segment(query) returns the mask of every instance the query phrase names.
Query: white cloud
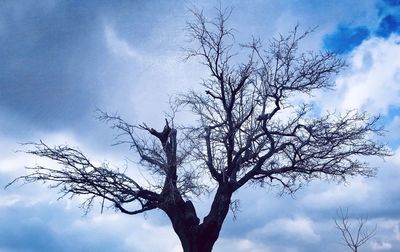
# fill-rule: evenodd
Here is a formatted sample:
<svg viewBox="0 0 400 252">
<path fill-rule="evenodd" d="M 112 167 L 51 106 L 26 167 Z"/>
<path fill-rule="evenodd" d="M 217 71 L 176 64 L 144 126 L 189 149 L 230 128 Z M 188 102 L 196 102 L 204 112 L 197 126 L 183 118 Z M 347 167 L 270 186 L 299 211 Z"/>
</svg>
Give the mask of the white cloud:
<svg viewBox="0 0 400 252">
<path fill-rule="evenodd" d="M 220 251 L 241 252 L 266 252 L 273 251 L 263 245 L 257 243 L 248 239 L 230 239 L 220 238 L 217 242 L 214 249 L 216 252 Z"/>
<path fill-rule="evenodd" d="M 307 217 L 303 216 L 297 216 L 293 218 L 282 218 L 274 220 L 268 223 L 263 227 L 259 229 L 255 229 L 253 232 L 254 234 L 262 236 L 263 235 L 269 236 L 274 235 L 282 235 L 299 238 L 306 242 L 317 242 L 320 240 L 320 236 L 315 232 L 314 222 Z"/>
<path fill-rule="evenodd" d="M 387 113 L 390 106 L 400 106 L 400 60 L 400 36 L 392 36 L 387 39 L 378 38 L 374 37 L 364 42 L 357 48 L 353 52 L 349 61 L 349 69 L 336 80 L 336 90 L 318 98 L 326 109 L 337 109 L 341 111 L 352 109 L 361 109 L 374 114 L 379 113 Z"/>
<path fill-rule="evenodd" d="M 22 198 L 18 195 L 8 195 L 4 196 L 0 196 L 0 208 L 5 207 L 9 207 L 14 205 L 20 201 L 21 199 Z"/>
<path fill-rule="evenodd" d="M 372 219 L 367 222 L 371 223 L 375 223 L 377 226 L 377 231 L 376 235 L 373 239 L 369 245 L 374 250 L 388 250 L 393 249 L 397 251 L 400 245 L 399 241 L 400 241 L 400 219 L 384 218 L 378 218 L 376 219 Z"/>
<path fill-rule="evenodd" d="M 322 186 L 322 190 L 316 186 L 311 188 L 312 190 L 308 190 L 307 193 L 302 200 L 302 203 L 306 206 L 312 209 L 334 209 L 341 205 L 345 205 L 349 203 L 359 203 L 363 202 L 368 199 L 372 190 L 371 185 L 367 183 L 361 178 L 355 178 L 350 181 L 346 186 L 344 184 L 328 185 Z"/>
<path fill-rule="evenodd" d="M 4 136 L 0 136 L 0 149 L 4 150 L 0 155 L 0 173 L 11 175 L 22 175 L 25 166 L 33 166 L 39 163 L 49 165 L 54 164 L 47 159 L 43 159 L 26 153 L 24 151 L 29 150 L 29 146 L 22 145 L 14 140 L 8 138 Z M 40 137 L 35 136 L 28 140 L 20 142 L 23 143 L 30 142 L 34 139 L 41 139 L 50 146 L 58 145 L 63 144 L 68 144 L 72 146 L 79 146 L 79 142 L 73 134 L 69 132 L 61 132 L 45 133 L 37 133 Z"/>
<path fill-rule="evenodd" d="M 150 220 L 146 220 L 139 216 L 134 217 L 121 214 L 120 212 L 112 214 L 94 215 L 86 219 L 79 219 L 73 223 L 67 228 L 69 232 L 83 232 L 92 231 L 104 233 L 114 236 L 113 238 L 121 239 L 125 248 L 132 251 L 148 252 L 157 251 L 181 252 L 182 251 L 180 243 L 171 226 L 155 225 Z M 114 230 L 111 233 L 110 230 Z"/>
<path fill-rule="evenodd" d="M 388 250 L 392 248 L 393 247 L 391 243 L 387 242 L 382 242 L 372 241 L 370 247 L 374 250 Z"/>
<path fill-rule="evenodd" d="M 0 148 L 2 151 L 0 154 L 0 174 L 5 174 L 10 173 L 16 170 L 23 168 L 26 161 L 26 157 L 24 160 L 22 157 L 22 153 L 17 153 L 16 151 L 22 147 L 19 144 L 14 141 L 3 136 L 0 136 Z"/>
<path fill-rule="evenodd" d="M 400 169 L 398 168 L 400 164 L 400 146 L 394 151 L 394 155 L 392 157 L 391 156 L 389 160 L 392 162 L 393 162 L 394 166 L 395 165 L 397 166 L 393 169 L 399 170 L 397 171 L 400 171 Z"/>
<path fill-rule="evenodd" d="M 398 218 L 397 220 L 393 219 L 389 219 L 389 220 L 380 221 L 379 226 L 385 229 L 387 229 L 391 231 L 392 235 L 395 240 L 400 241 L 400 221 Z"/>
<path fill-rule="evenodd" d="M 106 25 L 104 29 L 104 32 L 107 45 L 108 49 L 117 56 L 124 57 L 132 58 L 138 60 L 142 60 L 143 58 L 139 52 L 135 49 L 125 40 L 119 37 L 118 36 L 115 32 L 115 31 L 110 25 Z"/>
</svg>

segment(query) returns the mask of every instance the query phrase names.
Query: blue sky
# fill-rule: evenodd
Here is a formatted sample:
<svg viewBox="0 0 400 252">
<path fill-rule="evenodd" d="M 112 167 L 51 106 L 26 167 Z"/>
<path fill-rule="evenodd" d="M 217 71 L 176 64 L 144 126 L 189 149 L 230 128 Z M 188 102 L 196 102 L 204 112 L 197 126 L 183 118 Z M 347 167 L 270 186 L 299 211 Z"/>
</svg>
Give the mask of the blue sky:
<svg viewBox="0 0 400 252">
<path fill-rule="evenodd" d="M 15 151 L 22 148 L 19 143 L 42 139 L 52 145 L 67 143 L 80 149 L 99 162 L 107 161 L 116 166 L 123 166 L 131 153 L 122 148 L 111 147 L 113 132 L 95 118 L 95 109 L 117 112 L 133 123 L 146 122 L 150 125 L 159 126 L 163 124 L 163 112 L 168 106 L 168 96 L 196 86 L 208 73 L 196 62 L 182 62 L 184 54 L 181 48 L 188 45 L 184 32 L 185 22 L 191 18 L 187 8 L 196 5 L 212 17 L 216 1 L 35 1 L 31 0 L 19 1 L 0 1 L 0 131 L 0 185 L 3 186 L 15 177 L 25 172 L 23 167 L 49 162 Z M 342 111 L 354 108 L 382 115 L 387 134 L 382 140 L 388 142 L 395 155 L 384 160 L 367 160 L 380 170 L 375 178 L 351 178 L 346 185 L 315 181 L 292 196 L 278 196 L 276 191 L 249 187 L 233 196 L 240 200 L 241 210 L 236 220 L 229 214 L 214 251 L 267 251 L 299 252 L 320 251 L 344 251 L 332 221 L 338 206 L 348 208 L 352 217 L 368 215 L 372 226 L 378 224 L 377 235 L 365 246 L 363 251 L 400 251 L 400 139 L 399 134 L 400 124 L 400 0 L 302 1 L 298 0 L 238 1 L 221 1 L 222 5 L 235 7 L 229 24 L 236 29 L 236 41 L 247 42 L 253 34 L 266 41 L 275 35 L 289 31 L 299 22 L 303 29 L 318 27 L 303 43 L 304 50 L 328 50 L 336 52 L 347 61 L 349 67 L 336 78 L 336 90 L 316 94 L 311 99 L 322 110 Z M 145 216 L 125 216 L 110 209 L 101 215 L 98 207 L 85 216 L 78 206 L 79 200 L 57 200 L 57 192 L 39 183 L 0 191 L 0 252 L 95 251 L 136 252 L 157 251 L 180 251 L 179 243 L 166 217 L 159 211 L 149 213 Z M 207 197 L 194 200 L 202 215 L 210 204 Z"/>
</svg>

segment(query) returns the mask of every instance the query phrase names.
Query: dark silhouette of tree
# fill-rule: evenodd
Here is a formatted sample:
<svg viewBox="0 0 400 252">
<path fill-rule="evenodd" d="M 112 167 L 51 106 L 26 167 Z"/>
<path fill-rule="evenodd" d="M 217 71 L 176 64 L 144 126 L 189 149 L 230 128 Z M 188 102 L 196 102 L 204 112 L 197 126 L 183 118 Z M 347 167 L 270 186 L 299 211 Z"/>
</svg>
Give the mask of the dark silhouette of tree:
<svg viewBox="0 0 400 252">
<path fill-rule="evenodd" d="M 62 195 L 88 197 L 82 206 L 88 211 L 96 199 L 107 202 L 123 213 L 132 215 L 160 208 L 168 216 L 185 252 L 211 251 L 230 208 L 232 195 L 246 184 L 281 187 L 282 192 L 294 193 L 301 186 L 315 179 L 344 181 L 347 177 L 356 175 L 373 176 L 376 170 L 361 160 L 366 156 L 385 156 L 389 154 L 385 146 L 373 140 L 370 135 L 381 134 L 381 129 L 375 125 L 378 118 L 354 111 L 343 113 L 327 113 L 318 117 L 309 104 L 299 104 L 290 99 L 296 95 L 309 94 L 316 90 L 331 88 L 333 84 L 333 76 L 345 66 L 344 62 L 328 52 L 299 52 L 299 43 L 309 32 L 299 33 L 297 26 L 288 36 L 281 35 L 274 39 L 265 48 L 259 39 L 253 39 L 249 44 L 235 44 L 233 30 L 226 26 L 231 10 L 219 10 L 215 19 L 208 20 L 201 11 L 193 11 L 194 21 L 188 23 L 188 32 L 193 44 L 192 49 L 188 49 L 188 58 L 196 57 L 206 66 L 210 74 L 209 78 L 202 82 L 200 91 L 192 91 L 177 96 L 175 105 L 181 108 L 188 108 L 198 119 L 190 125 L 177 126 L 172 117 L 167 119 L 163 130 L 157 130 L 144 124 L 136 125 L 129 124 L 118 116 L 100 112 L 100 119 L 107 122 L 120 133 L 116 144 L 126 144 L 138 155 L 141 165 L 147 168 L 157 183 L 141 184 L 120 170 L 112 169 L 106 165 L 95 165 L 80 150 L 65 146 L 50 147 L 43 142 L 34 143 L 28 153 L 57 161 L 63 168 L 34 167 L 28 168 L 29 174 L 17 178 L 26 182 L 45 182 L 61 190 Z M 203 220 L 199 219 L 190 198 L 210 190 L 215 193 L 209 212 Z"/>
<path fill-rule="evenodd" d="M 343 244 L 354 252 L 358 252 L 360 247 L 363 245 L 374 236 L 376 235 L 376 230 L 377 226 L 375 226 L 371 229 L 367 229 L 366 225 L 368 222 L 368 217 L 362 217 L 358 218 L 355 222 L 350 222 L 348 215 L 348 210 L 344 211 L 340 208 L 337 212 L 337 218 L 335 221 L 336 228 L 340 231 Z M 354 227 L 351 227 L 353 223 Z"/>
</svg>

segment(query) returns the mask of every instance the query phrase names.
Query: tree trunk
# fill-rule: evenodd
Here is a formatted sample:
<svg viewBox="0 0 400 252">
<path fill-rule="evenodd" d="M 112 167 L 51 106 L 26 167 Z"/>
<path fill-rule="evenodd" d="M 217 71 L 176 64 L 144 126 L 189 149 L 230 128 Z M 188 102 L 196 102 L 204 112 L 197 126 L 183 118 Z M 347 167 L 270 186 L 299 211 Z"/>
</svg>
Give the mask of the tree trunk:
<svg viewBox="0 0 400 252">
<path fill-rule="evenodd" d="M 214 245 L 217 240 L 224 221 L 227 215 L 231 201 L 232 191 L 229 186 L 224 185 L 219 187 L 214 198 L 209 214 L 204 218 L 203 223 L 199 223 L 199 219 L 196 214 L 195 209 L 191 201 L 176 203 L 176 202 L 163 210 L 167 213 L 172 223 L 173 227 L 181 242 L 182 246 L 184 252 L 211 252 Z"/>
<path fill-rule="evenodd" d="M 211 252 L 214 244 L 217 239 L 214 238 L 210 236 L 202 236 L 198 235 L 200 236 L 192 237 L 193 239 L 185 241 L 181 240 L 182 246 L 184 252 Z"/>
</svg>

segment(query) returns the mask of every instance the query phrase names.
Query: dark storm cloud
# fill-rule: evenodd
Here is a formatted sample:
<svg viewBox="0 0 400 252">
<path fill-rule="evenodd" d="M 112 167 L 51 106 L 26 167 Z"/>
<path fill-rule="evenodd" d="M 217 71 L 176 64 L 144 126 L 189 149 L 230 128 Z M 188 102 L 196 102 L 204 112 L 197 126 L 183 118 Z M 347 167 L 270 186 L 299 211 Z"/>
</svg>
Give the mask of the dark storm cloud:
<svg viewBox="0 0 400 252">
<path fill-rule="evenodd" d="M 17 6 L 17 2 L 11 2 L 2 3 L 0 15 L 2 19 L 2 27 L 0 31 L 0 42 L 2 46 L 0 50 L 0 105 L 4 110 L 24 116 L 39 124 L 47 124 L 80 117 L 96 99 L 96 83 L 89 83 L 87 72 L 90 64 L 96 61 L 96 50 L 99 44 L 94 42 L 99 36 L 98 16 L 95 9 L 88 4 L 77 5 L 69 1 L 48 4 L 28 3 L 24 6 Z"/>
<path fill-rule="evenodd" d="M 160 43 L 156 38 L 151 38 L 152 31 L 164 16 L 153 17 L 152 11 L 159 12 L 166 12 L 174 10 L 173 5 L 166 6 L 157 1 L 150 4 L 133 1 L 123 1 L 116 3 L 112 1 L 54 1 L 27 1 L 23 4 L 12 0 L 0 3 L 0 80 L 0 112 L 18 115 L 33 126 L 37 126 L 46 128 L 65 127 L 82 120 L 92 117 L 91 112 L 105 103 L 101 95 L 108 90 L 118 89 L 118 82 L 112 82 L 112 76 L 119 66 L 108 50 L 104 36 L 105 23 L 109 22 L 118 33 L 123 33 L 126 40 L 142 48 L 148 45 Z"/>
</svg>

